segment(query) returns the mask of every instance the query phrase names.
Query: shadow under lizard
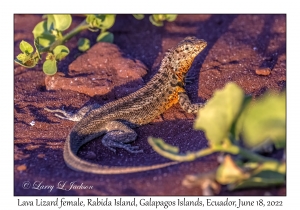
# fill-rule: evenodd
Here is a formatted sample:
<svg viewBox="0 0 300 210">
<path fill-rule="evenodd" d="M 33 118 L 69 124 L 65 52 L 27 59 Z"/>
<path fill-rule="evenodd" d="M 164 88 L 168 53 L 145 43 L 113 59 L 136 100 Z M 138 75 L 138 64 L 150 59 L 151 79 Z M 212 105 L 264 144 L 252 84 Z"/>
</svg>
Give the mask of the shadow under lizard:
<svg viewBox="0 0 300 210">
<path fill-rule="evenodd" d="M 129 95 L 112 102 L 106 104 L 102 106 L 94 105 L 84 107 L 75 114 L 71 114 L 61 110 L 53 110 L 45 108 L 46 111 L 61 113 L 63 116 L 55 114 L 55 116 L 65 119 L 79 121 L 72 129 L 65 142 L 63 156 L 66 164 L 71 168 L 75 170 L 98 174 L 119 174 L 139 172 L 165 167 L 170 165 L 177 164 L 177 162 L 171 162 L 149 166 L 131 166 L 127 167 L 117 166 L 105 166 L 91 163 L 80 158 L 76 155 L 81 146 L 98 137 L 103 135 L 102 144 L 113 151 L 117 148 L 122 148 L 132 153 L 136 153 L 143 152 L 136 146 L 131 146 L 129 143 L 135 140 L 137 136 L 136 132 L 132 128 L 149 123 L 155 118 L 173 105 L 177 103 L 188 113 L 196 113 L 205 104 L 192 104 L 188 97 L 184 88 L 185 84 L 185 76 L 192 64 L 196 56 L 206 47 L 207 43 L 203 40 L 192 37 L 187 37 L 179 43 L 176 47 L 169 50 L 166 54 L 156 75 L 143 87 L 137 91 Z"/>
</svg>

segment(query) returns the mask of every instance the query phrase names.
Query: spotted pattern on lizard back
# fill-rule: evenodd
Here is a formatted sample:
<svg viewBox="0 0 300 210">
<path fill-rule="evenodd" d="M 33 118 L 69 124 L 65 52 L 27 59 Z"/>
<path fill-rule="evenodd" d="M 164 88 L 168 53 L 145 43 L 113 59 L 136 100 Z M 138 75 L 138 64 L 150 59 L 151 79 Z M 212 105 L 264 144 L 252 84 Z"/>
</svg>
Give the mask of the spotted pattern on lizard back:
<svg viewBox="0 0 300 210">
<path fill-rule="evenodd" d="M 185 84 L 185 77 L 193 62 L 195 57 L 206 47 L 207 43 L 203 40 L 192 37 L 188 37 L 178 43 L 176 47 L 169 50 L 166 54 L 157 73 L 144 87 L 129 95 L 101 106 L 97 106 L 85 107 L 78 112 L 78 114 L 73 115 L 61 110 L 54 110 L 46 109 L 47 111 L 60 113 L 65 116 L 55 115 L 61 118 L 70 120 L 79 121 L 73 128 L 67 138 L 64 149 L 64 160 L 69 167 L 76 170 L 100 174 L 111 174 L 130 173 L 150 170 L 176 164 L 176 162 L 171 162 L 152 166 L 130 167 L 102 166 L 81 159 L 76 155 L 80 147 L 86 143 L 97 137 L 102 136 L 102 144 L 113 151 L 117 148 L 122 148 L 130 152 L 135 153 L 143 152 L 137 148 L 128 144 L 135 140 L 137 135 L 132 128 L 149 123 L 155 118 L 173 105 L 177 103 L 188 113 L 196 113 L 203 104 L 191 104 L 184 88 Z"/>
</svg>

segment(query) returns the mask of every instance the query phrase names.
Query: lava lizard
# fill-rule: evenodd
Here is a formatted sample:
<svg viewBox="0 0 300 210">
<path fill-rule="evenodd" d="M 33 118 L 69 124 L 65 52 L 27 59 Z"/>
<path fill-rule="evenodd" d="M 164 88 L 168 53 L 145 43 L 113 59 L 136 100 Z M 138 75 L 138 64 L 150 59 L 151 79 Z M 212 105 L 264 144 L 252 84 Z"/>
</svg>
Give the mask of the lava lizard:
<svg viewBox="0 0 300 210">
<path fill-rule="evenodd" d="M 176 47 L 169 50 L 166 54 L 156 75 L 143 87 L 137 91 L 129 95 L 112 102 L 106 104 L 102 106 L 96 105 L 85 106 L 75 114 L 71 114 L 61 110 L 53 110 L 45 108 L 46 111 L 60 113 L 64 116 L 54 114 L 58 117 L 78 122 L 72 129 L 65 142 L 63 156 L 66 163 L 69 167 L 75 170 L 99 174 L 120 174 L 138 172 L 160 168 L 175 164 L 178 162 L 171 162 L 149 166 L 126 167 L 110 166 L 103 166 L 83 160 L 76 155 L 81 146 L 97 137 L 102 136 L 102 144 L 114 152 L 116 148 L 122 148 L 132 153 L 138 153 L 143 151 L 138 149 L 138 146 L 131 146 L 129 143 L 135 140 L 137 136 L 136 132 L 132 128 L 149 123 L 151 121 L 173 105 L 177 103 L 188 113 L 196 113 L 200 107 L 204 106 L 204 104 L 192 104 L 188 97 L 184 88 L 185 84 L 185 76 L 196 56 L 206 47 L 207 43 L 203 40 L 192 37 L 185 37 Z"/>
</svg>

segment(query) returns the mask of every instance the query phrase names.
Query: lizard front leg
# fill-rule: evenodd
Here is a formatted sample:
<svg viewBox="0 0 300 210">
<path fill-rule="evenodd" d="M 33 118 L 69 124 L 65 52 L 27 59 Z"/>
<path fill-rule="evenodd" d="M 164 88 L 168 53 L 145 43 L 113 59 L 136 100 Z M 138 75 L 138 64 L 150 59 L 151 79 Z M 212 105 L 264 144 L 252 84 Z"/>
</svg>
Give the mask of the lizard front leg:
<svg viewBox="0 0 300 210">
<path fill-rule="evenodd" d="M 186 92 L 184 91 L 178 93 L 178 101 L 183 110 L 187 112 L 188 113 L 197 113 L 200 108 L 204 107 L 205 103 L 193 104 L 191 102 Z"/>
</svg>

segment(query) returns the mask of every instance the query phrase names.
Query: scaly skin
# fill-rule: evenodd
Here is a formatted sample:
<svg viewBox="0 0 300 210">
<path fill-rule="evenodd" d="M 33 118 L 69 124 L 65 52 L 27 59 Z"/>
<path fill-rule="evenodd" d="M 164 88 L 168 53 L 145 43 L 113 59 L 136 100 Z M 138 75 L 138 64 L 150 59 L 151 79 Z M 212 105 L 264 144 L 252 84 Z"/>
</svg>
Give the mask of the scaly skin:
<svg viewBox="0 0 300 210">
<path fill-rule="evenodd" d="M 184 79 L 193 62 L 195 57 L 206 47 L 207 43 L 203 40 L 198 39 L 195 37 L 187 37 L 178 44 L 176 48 L 169 50 L 162 61 L 159 71 L 143 88 L 127 96 L 99 107 L 84 108 L 84 113 L 80 113 L 79 116 L 75 117 L 63 111 L 46 109 L 47 111 L 64 113 L 65 117 L 55 115 L 59 117 L 70 120 L 79 121 L 72 129 L 66 140 L 64 150 L 64 160 L 69 167 L 75 170 L 99 174 L 117 174 L 138 172 L 165 167 L 178 162 L 172 162 L 150 166 L 136 167 L 119 167 L 103 166 L 85 161 L 76 155 L 80 147 L 86 143 L 99 136 L 103 136 L 102 143 L 111 150 L 115 151 L 115 148 L 122 148 L 133 153 L 143 152 L 137 148 L 128 144 L 136 139 L 137 135 L 132 128 L 149 123 L 155 118 L 173 105 L 179 103 L 183 109 L 189 113 L 196 113 L 203 104 L 191 104 L 191 103 L 184 89 Z"/>
</svg>

